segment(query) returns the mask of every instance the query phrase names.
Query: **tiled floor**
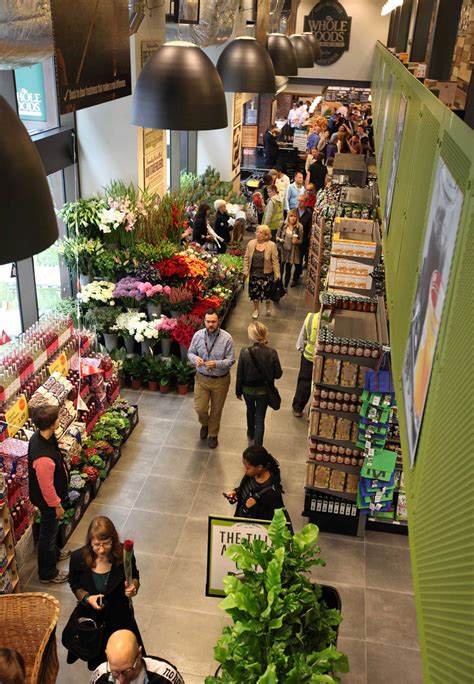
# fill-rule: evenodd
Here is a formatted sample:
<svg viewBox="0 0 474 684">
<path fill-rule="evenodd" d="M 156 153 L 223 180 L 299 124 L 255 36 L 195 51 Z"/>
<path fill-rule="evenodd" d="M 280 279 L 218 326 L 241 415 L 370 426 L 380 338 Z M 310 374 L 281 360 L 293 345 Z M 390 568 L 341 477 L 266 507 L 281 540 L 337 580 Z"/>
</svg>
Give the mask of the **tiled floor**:
<svg viewBox="0 0 474 684">
<path fill-rule="evenodd" d="M 224 411 L 218 449 L 212 452 L 198 439 L 199 428 L 193 409 L 193 398 L 126 391 L 125 396 L 140 407 L 140 423 L 123 449 L 123 456 L 90 506 L 67 546 L 72 548 L 82 545 L 90 519 L 97 514 L 107 515 L 114 521 L 122 537 L 135 539 L 138 566 L 141 573 L 141 589 L 134 603 L 138 622 L 149 653 L 162 655 L 176 664 L 185 677 L 186 684 L 202 683 L 206 675 L 214 671 L 213 648 L 224 623 L 224 615 L 218 608 L 219 599 L 204 597 L 208 513 L 227 514 L 232 510 L 221 492 L 238 483 L 242 474 L 240 454 L 247 445 L 244 405 L 230 392 Z M 350 657 L 351 671 L 343 680 L 346 684 L 418 684 L 422 683 L 407 537 L 371 532 L 364 540 L 325 534 L 320 537 L 321 555 L 328 565 L 315 568 L 314 578 L 337 587 L 341 595 L 343 619 L 338 645 Z M 286 503 L 295 527 L 300 528 L 305 522 L 301 516 L 306 455 L 305 442 L 307 422 L 293 417 L 291 407 L 299 363 L 295 344 L 305 313 L 303 288 L 291 289 L 271 318 L 262 318 L 271 330 L 270 341 L 279 351 L 284 373 L 278 385 L 283 401 L 279 413 L 269 412 L 265 445 L 281 463 Z M 246 329 L 252 311 L 245 292 L 232 315 L 228 329 L 234 337 L 237 353 L 247 342 Z M 84 664 L 66 665 L 64 649 L 59 643 L 60 667 L 58 682 L 68 684 L 88 682 L 88 673 Z M 60 634 L 75 602 L 67 584 L 47 590 L 61 601 Z M 38 582 L 35 563 L 32 558 L 21 573 L 25 590 L 45 590 Z"/>
</svg>

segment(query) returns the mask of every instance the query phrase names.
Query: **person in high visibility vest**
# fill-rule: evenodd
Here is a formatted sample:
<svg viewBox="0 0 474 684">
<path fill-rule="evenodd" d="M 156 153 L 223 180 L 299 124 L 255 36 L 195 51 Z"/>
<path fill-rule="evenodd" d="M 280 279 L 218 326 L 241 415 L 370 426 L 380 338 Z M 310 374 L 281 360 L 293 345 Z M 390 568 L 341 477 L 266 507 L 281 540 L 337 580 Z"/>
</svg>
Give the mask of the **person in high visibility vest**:
<svg viewBox="0 0 474 684">
<path fill-rule="evenodd" d="M 301 352 L 301 357 L 300 368 L 297 381 L 297 385 L 292 405 L 293 413 L 294 417 L 302 417 L 306 405 L 310 397 L 311 393 L 313 366 L 313 361 L 316 344 L 319 319 L 319 313 L 308 313 L 301 329 L 296 346 L 297 350 Z"/>
</svg>

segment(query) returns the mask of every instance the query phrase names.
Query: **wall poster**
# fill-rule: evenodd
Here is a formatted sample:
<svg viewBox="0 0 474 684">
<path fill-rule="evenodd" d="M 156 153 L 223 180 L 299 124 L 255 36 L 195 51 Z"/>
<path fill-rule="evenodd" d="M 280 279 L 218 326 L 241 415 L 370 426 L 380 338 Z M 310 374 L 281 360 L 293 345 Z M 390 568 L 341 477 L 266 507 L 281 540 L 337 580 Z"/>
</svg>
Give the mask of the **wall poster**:
<svg viewBox="0 0 474 684">
<path fill-rule="evenodd" d="M 314 6 L 309 14 L 304 19 L 304 31 L 308 31 L 313 32 L 319 42 L 321 49 L 321 56 L 315 63 L 321 66 L 328 66 L 338 61 L 345 51 L 349 50 L 351 26 L 351 20 L 343 6 L 338 0 L 319 0 Z"/>
<path fill-rule="evenodd" d="M 242 111 L 243 103 L 242 105 L 243 97 L 242 93 L 234 93 L 233 108 L 233 128 L 242 123 Z"/>
<path fill-rule="evenodd" d="M 166 135 L 163 130 L 143 128 L 142 154 L 143 164 L 143 187 L 147 188 L 150 192 L 156 193 L 161 196 L 167 192 L 166 171 L 166 156 L 167 152 L 166 145 Z M 141 62 L 142 68 L 150 56 L 161 46 L 161 42 L 155 40 L 141 41 Z"/>
<path fill-rule="evenodd" d="M 233 179 L 240 174 L 241 157 L 241 153 L 242 129 L 242 125 L 241 123 L 233 129 L 232 146 L 231 173 L 231 179 Z"/>
<path fill-rule="evenodd" d="M 387 236 L 389 229 L 392 203 L 398 167 L 399 156 L 404 125 L 408 101 L 402 92 L 400 100 L 397 120 L 395 130 L 394 144 L 392 153 L 391 164 L 388 181 L 386 199 L 385 197 L 383 224 L 385 233 Z"/>
<path fill-rule="evenodd" d="M 51 6 L 59 103 L 61 114 L 74 111 L 126 96 L 131 95 L 131 76 L 128 4 L 126 0 L 51 0 Z"/>
<path fill-rule="evenodd" d="M 411 465 L 415 463 L 417 444 L 419 439 L 442 316 L 448 288 L 449 278 L 464 196 L 442 158 L 437 162 L 429 216 L 424 242 L 423 254 L 406 351 L 402 376 L 404 401 Z"/>
</svg>

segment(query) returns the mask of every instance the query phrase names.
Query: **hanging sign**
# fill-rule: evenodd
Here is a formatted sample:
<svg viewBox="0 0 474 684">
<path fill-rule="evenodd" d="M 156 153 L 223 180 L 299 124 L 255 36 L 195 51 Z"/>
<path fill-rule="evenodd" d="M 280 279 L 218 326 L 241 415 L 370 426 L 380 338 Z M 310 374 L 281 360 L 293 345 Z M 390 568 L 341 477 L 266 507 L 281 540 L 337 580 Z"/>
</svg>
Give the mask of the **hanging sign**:
<svg viewBox="0 0 474 684">
<path fill-rule="evenodd" d="M 15 69 L 16 94 L 17 98 L 19 119 L 31 121 L 47 121 L 47 115 L 43 72 L 43 68 L 41 63 L 26 67 Z"/>
<path fill-rule="evenodd" d="M 11 408 L 5 412 L 5 419 L 8 426 L 8 431 L 9 437 L 13 437 L 28 420 L 28 404 L 25 395 L 22 394 Z"/>
<path fill-rule="evenodd" d="M 349 50 L 351 23 L 352 18 L 348 16 L 342 4 L 337 0 L 320 0 L 313 8 L 309 14 L 304 19 L 304 31 L 311 31 L 316 37 L 319 42 L 321 50 L 321 57 L 315 61 L 317 65 L 324 66 L 328 66 L 338 61 L 345 51 Z"/>
</svg>

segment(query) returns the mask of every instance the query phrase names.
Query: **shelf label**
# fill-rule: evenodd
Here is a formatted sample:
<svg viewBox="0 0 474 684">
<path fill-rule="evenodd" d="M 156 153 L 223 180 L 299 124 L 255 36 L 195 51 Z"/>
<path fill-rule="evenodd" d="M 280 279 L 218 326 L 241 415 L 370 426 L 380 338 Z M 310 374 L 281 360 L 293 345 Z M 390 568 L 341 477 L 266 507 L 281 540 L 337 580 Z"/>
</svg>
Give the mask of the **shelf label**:
<svg viewBox="0 0 474 684">
<path fill-rule="evenodd" d="M 5 418 L 8 425 L 8 434 L 12 438 L 27 421 L 29 416 L 28 411 L 28 404 L 25 395 L 22 394 L 11 408 L 5 412 Z"/>
<path fill-rule="evenodd" d="M 67 358 L 65 353 L 63 351 L 53 363 L 49 365 L 49 369 L 50 375 L 57 371 L 64 376 L 68 376 L 69 367 Z"/>
</svg>

